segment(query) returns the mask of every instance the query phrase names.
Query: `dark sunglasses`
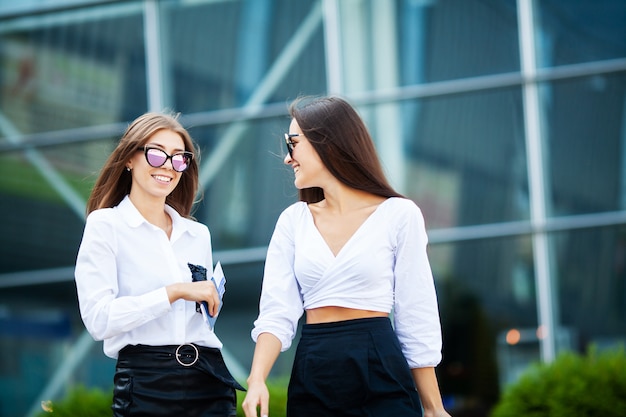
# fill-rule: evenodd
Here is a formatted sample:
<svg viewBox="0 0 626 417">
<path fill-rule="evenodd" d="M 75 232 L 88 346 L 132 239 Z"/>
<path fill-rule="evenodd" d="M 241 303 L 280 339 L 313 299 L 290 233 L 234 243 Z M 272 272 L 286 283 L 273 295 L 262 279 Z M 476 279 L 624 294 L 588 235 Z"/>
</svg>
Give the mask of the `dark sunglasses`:
<svg viewBox="0 0 626 417">
<path fill-rule="evenodd" d="M 291 158 L 293 158 L 293 152 L 296 142 L 294 142 L 291 138 L 305 135 L 301 134 L 285 133 L 284 136 L 288 152 Z"/>
<path fill-rule="evenodd" d="M 182 172 L 186 170 L 193 158 L 193 153 L 186 151 L 177 152 L 172 155 L 170 155 L 161 149 L 153 147 L 144 146 L 137 149 L 143 151 L 147 162 L 151 166 L 157 168 L 162 167 L 170 158 L 173 169 L 178 172 Z"/>
</svg>

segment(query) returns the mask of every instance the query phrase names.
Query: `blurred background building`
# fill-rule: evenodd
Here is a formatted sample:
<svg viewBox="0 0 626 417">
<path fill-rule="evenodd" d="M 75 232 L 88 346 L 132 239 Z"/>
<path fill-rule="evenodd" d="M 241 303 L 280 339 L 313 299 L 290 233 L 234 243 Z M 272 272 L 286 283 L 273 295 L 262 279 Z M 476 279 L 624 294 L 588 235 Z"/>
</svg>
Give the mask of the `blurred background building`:
<svg viewBox="0 0 626 417">
<path fill-rule="evenodd" d="M 129 122 L 147 110 L 176 110 L 200 147 L 202 199 L 194 215 L 211 229 L 216 260 L 222 261 L 228 279 L 225 306 L 216 327 L 232 370 L 240 378 L 245 378 L 254 347 L 249 334 L 256 316 L 266 247 L 280 211 L 298 198 L 290 169 L 283 165 L 282 133 L 288 129 L 287 104 L 299 95 L 342 94 L 357 107 L 369 126 L 392 184 L 424 210 L 430 241 L 430 256 L 439 296 L 444 337 L 444 359 L 437 371 L 448 408 L 457 416 L 485 416 L 502 391 L 531 362 L 552 360 L 563 348 L 582 352 L 592 344 L 604 347 L 625 341 L 626 330 L 626 2 L 619 0 L 179 0 L 164 1 L 42 0 L 0 0 L 0 385 L 0 416 L 31 416 L 42 400 L 59 398 L 73 384 L 111 388 L 114 365 L 85 331 L 78 310 L 72 271 L 84 224 L 85 203 L 98 171 Z M 283 353 L 272 375 L 288 373 L 293 351 Z"/>
</svg>

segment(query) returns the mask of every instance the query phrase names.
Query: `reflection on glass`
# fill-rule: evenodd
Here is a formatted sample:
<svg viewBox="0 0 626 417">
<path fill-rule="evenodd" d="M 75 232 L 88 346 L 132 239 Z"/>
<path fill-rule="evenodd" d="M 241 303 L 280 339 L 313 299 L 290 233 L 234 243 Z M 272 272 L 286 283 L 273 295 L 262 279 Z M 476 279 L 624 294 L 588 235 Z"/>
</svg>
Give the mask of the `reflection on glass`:
<svg viewBox="0 0 626 417">
<path fill-rule="evenodd" d="M 0 215 L 3 219 L 4 232 L 0 236 L 0 251 L 3 255 L 0 261 L 0 271 L 33 270 L 73 265 L 84 224 L 84 208 L 98 171 L 111 150 L 112 142 L 90 142 L 36 149 L 0 155 L 0 175 L 3 179 L 0 183 Z"/>
<path fill-rule="evenodd" d="M 405 172 L 403 193 L 415 200 L 424 212 L 430 228 L 443 228 L 522 220 L 529 217 L 526 157 L 522 119 L 521 95 L 518 89 L 501 89 L 490 91 L 404 102 L 400 122 L 404 143 L 397 145 L 403 149 Z M 386 145 L 385 130 L 391 126 L 379 125 L 373 130 L 381 135 L 381 147 Z"/>
<path fill-rule="evenodd" d="M 429 249 L 429 255 L 436 283 L 440 305 L 444 341 L 443 360 L 438 370 L 442 391 L 453 398 L 455 403 L 464 405 L 464 412 L 486 413 L 495 402 L 502 387 L 516 377 L 528 364 L 539 360 L 539 344 L 535 332 L 538 327 L 531 239 L 528 235 L 514 238 L 478 240 L 445 244 L 432 244 Z"/>
<path fill-rule="evenodd" d="M 564 232 L 554 233 L 550 236 L 557 254 L 556 265 L 558 278 L 556 282 L 559 301 L 559 313 L 562 325 L 567 328 L 572 337 L 572 348 L 583 352 L 589 345 L 594 344 L 602 348 L 626 342 L 626 227 L 622 226 L 607 227 L 575 230 Z"/>
<path fill-rule="evenodd" d="M 200 165 L 200 174 L 203 196 L 194 214 L 198 220 L 208 225 L 212 233 L 213 245 L 216 250 L 266 246 L 276 221 L 281 211 L 298 198 L 297 190 L 293 184 L 293 172 L 283 162 L 285 150 L 283 132 L 289 127 L 289 119 L 285 116 L 274 118 L 243 122 L 238 129 L 232 129 L 233 125 L 193 126 L 190 132 L 201 148 Z M 223 153 L 225 142 L 231 145 L 227 154 Z"/>
<path fill-rule="evenodd" d="M 516 2 L 512 0 L 492 0 L 476 2 L 432 1 L 417 2 L 406 0 L 401 2 L 399 13 L 401 23 L 399 27 L 401 43 L 400 61 L 404 84 L 412 84 L 519 71 L 519 56 Z"/>
<path fill-rule="evenodd" d="M 129 2 L 123 5 L 103 6 L 86 12 L 81 9 L 66 11 L 49 16 L 44 14 L 21 21 L 14 21 L 0 32 L 0 68 L 2 73 L 0 93 L 0 106 L 5 123 L 2 128 L 9 126 L 14 135 L 19 135 L 110 123 L 126 119 L 126 111 L 130 107 L 133 113 L 145 112 L 145 65 L 144 60 L 141 9 Z M 0 131 L 0 137 L 9 135 L 8 131 Z M 133 78 L 139 73 L 140 79 Z"/>
<path fill-rule="evenodd" d="M 368 0 L 357 2 L 338 2 L 340 37 L 337 41 L 342 54 L 342 90 L 350 93 L 381 90 L 402 86 L 519 71 L 519 53 L 516 4 L 515 0 L 485 0 L 478 2 L 446 1 L 413 1 L 409 0 L 389 1 Z"/>
<path fill-rule="evenodd" d="M 565 2 L 561 0 L 542 0 L 536 2 L 538 20 L 536 30 L 539 54 L 538 63 L 541 67 L 547 67 L 621 58 L 626 57 L 626 36 L 624 36 L 624 25 L 626 21 L 626 8 L 622 0 L 574 0 Z"/>
<path fill-rule="evenodd" d="M 604 74 L 542 84 L 541 91 L 542 106 L 545 110 L 544 116 L 547 153 L 549 195 L 548 214 L 553 216 L 580 214 L 626 209 L 626 188 L 622 180 L 626 171 L 626 157 L 623 151 L 625 145 L 624 128 L 626 114 L 622 111 L 626 95 L 626 72 L 611 74 Z"/>
<path fill-rule="evenodd" d="M 173 2 L 163 4 L 163 23 L 168 36 L 164 40 L 165 54 L 168 58 L 164 90 L 172 95 L 168 99 L 177 110 L 187 113 L 242 107 L 252 102 L 256 105 L 274 102 L 288 102 L 304 91 L 308 94 L 321 94 L 326 90 L 325 77 L 325 53 L 321 13 L 317 12 L 320 3 L 312 0 L 257 0 L 247 1 Z M 305 21 L 312 16 L 316 16 L 313 30 L 306 33 Z"/>
</svg>

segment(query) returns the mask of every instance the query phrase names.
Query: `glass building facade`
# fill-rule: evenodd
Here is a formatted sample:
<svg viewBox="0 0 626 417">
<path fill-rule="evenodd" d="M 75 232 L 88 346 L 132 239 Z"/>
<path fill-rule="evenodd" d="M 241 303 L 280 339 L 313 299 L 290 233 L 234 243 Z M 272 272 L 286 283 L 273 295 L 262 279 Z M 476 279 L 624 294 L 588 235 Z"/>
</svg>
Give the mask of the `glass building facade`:
<svg viewBox="0 0 626 417">
<path fill-rule="evenodd" d="M 73 268 L 82 233 L 86 200 L 101 166 L 130 121 L 147 110 L 175 110 L 200 147 L 202 198 L 193 215 L 211 229 L 216 259 L 222 262 L 228 281 L 224 308 L 216 327 L 233 373 L 244 380 L 255 348 L 249 334 L 257 312 L 265 250 L 280 211 L 298 198 L 290 169 L 283 164 L 282 134 L 288 127 L 287 103 L 301 95 L 341 94 L 354 104 L 367 122 L 392 185 L 423 208 L 430 241 L 429 253 L 439 296 L 444 342 L 443 360 L 437 371 L 445 401 L 453 415 L 487 415 L 505 386 L 532 362 L 550 361 L 562 350 L 584 351 L 591 345 L 606 347 L 626 342 L 626 3 L 622 0 L 157 0 L 128 1 L 78 0 L 0 0 L 0 351 L 0 416 L 34 415 L 43 400 L 59 398 L 73 384 L 110 388 L 115 365 L 85 331 L 78 313 Z M 281 355 L 272 375 L 288 374 L 293 349 Z"/>
</svg>

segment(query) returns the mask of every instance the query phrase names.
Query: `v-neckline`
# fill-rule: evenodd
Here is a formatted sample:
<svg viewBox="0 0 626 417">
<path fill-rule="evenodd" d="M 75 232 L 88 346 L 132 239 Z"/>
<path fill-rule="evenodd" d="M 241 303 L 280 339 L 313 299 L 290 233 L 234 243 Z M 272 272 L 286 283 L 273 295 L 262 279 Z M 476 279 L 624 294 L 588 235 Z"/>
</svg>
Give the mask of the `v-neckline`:
<svg viewBox="0 0 626 417">
<path fill-rule="evenodd" d="M 317 234 L 332 257 L 336 259 L 344 252 L 344 248 L 350 244 L 370 220 L 379 210 L 383 204 L 391 198 L 387 198 L 379 203 L 376 207 L 364 220 L 356 229 L 352 234 L 339 249 L 336 254 L 335 254 L 317 226 L 315 219 L 311 210 L 308 203 L 305 203 L 309 218 L 310 221 Z"/>
</svg>

